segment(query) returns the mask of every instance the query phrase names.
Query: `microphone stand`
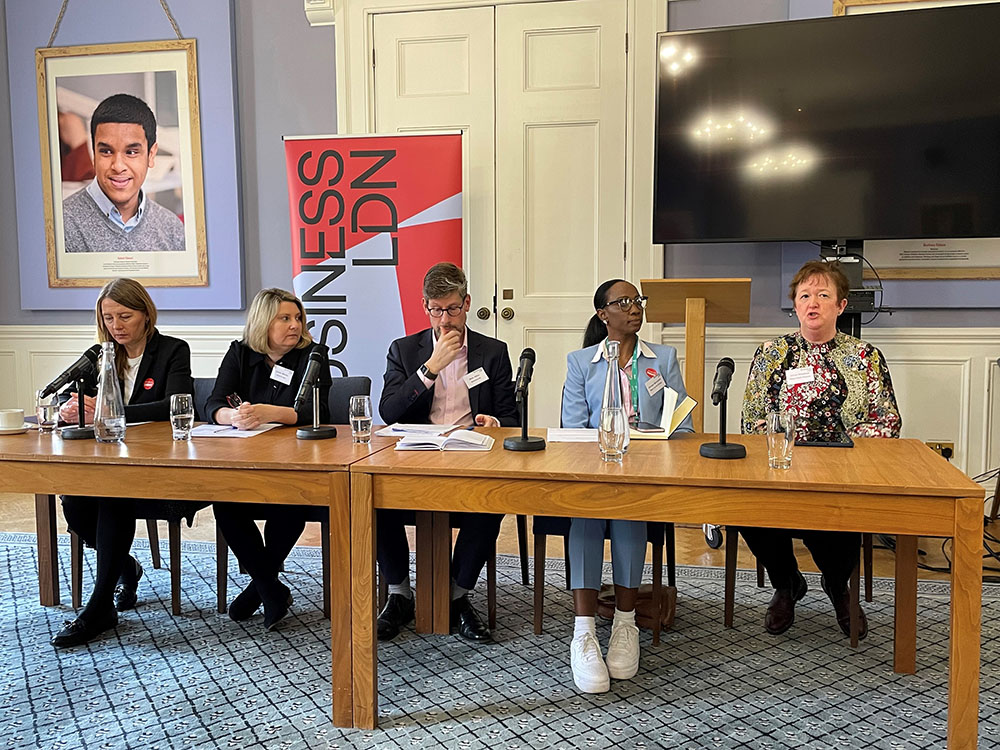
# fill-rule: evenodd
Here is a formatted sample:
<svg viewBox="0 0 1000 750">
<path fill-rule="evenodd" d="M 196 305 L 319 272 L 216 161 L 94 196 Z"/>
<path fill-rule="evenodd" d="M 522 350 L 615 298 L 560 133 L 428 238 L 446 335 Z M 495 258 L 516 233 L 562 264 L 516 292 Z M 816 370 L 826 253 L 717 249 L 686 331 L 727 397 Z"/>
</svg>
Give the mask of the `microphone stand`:
<svg viewBox="0 0 1000 750">
<path fill-rule="evenodd" d="M 527 435 L 528 409 L 527 386 L 522 392 L 518 392 L 516 399 L 520 405 L 521 436 L 505 438 L 503 444 L 504 449 L 514 451 L 527 452 L 544 450 L 546 446 L 544 438 Z"/>
<path fill-rule="evenodd" d="M 296 435 L 297 439 L 314 440 L 333 438 L 337 437 L 337 431 L 335 426 L 319 426 L 320 411 L 319 408 L 319 388 L 318 384 L 314 384 L 312 388 L 313 424 L 311 427 L 304 427 L 296 429 Z"/>
<path fill-rule="evenodd" d="M 727 393 L 722 393 L 719 404 L 720 409 L 719 436 L 719 443 L 703 443 L 700 447 L 699 452 L 701 456 L 716 459 L 736 459 L 746 457 L 746 447 L 741 444 L 726 443 L 726 436 Z"/>
<path fill-rule="evenodd" d="M 84 392 L 84 379 L 81 377 L 76 381 L 78 405 L 78 425 L 74 427 L 65 427 L 61 430 L 60 434 L 63 439 L 71 440 L 78 439 L 95 439 L 94 428 L 85 426 Z"/>
</svg>

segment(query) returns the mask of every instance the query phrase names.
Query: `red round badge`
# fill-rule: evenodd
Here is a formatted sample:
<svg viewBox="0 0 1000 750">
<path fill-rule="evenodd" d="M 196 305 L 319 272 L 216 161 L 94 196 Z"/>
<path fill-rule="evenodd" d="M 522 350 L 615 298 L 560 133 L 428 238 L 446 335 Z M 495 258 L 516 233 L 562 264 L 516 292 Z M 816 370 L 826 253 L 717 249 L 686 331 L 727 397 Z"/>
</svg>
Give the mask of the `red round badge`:
<svg viewBox="0 0 1000 750">
<path fill-rule="evenodd" d="M 154 386 L 154 380 L 151 378 L 147 378 L 143 384 L 144 389 L 148 391 Z"/>
<path fill-rule="evenodd" d="M 646 373 L 647 377 L 652 378 L 656 377 L 658 373 L 658 371 L 652 368 L 647 368 Z"/>
</svg>

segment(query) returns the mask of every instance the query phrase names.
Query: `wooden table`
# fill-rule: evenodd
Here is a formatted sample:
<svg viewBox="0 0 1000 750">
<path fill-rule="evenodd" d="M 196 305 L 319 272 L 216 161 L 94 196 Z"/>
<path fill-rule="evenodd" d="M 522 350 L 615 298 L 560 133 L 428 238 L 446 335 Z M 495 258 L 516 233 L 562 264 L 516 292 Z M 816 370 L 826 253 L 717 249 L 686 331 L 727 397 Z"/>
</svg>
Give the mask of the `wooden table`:
<svg viewBox="0 0 1000 750">
<path fill-rule="evenodd" d="M 689 435 L 665 441 L 633 441 L 622 466 L 601 462 L 596 444 L 550 443 L 542 453 L 518 453 L 501 450 L 501 438 L 516 430 L 491 429 L 497 443 L 491 452 L 378 452 L 351 465 L 351 533 L 353 617 L 354 726 L 373 728 L 377 722 L 374 508 L 533 514 L 829 530 L 894 534 L 899 538 L 897 565 L 897 669 L 900 653 L 913 652 L 916 537 L 922 536 L 953 537 L 948 747 L 976 748 L 977 739 L 982 561 L 982 489 L 917 440 L 858 439 L 854 449 L 796 448 L 791 470 L 769 470 L 764 436 L 735 436 L 729 439 L 747 446 L 746 460 L 711 460 L 698 456 L 699 444 L 714 437 Z"/>
<path fill-rule="evenodd" d="M 30 431 L 22 435 L 0 436 L 0 492 L 35 494 L 39 569 L 39 594 L 42 605 L 53 606 L 60 600 L 57 564 L 55 494 L 72 494 L 98 496 L 252 502 L 329 506 L 330 512 L 331 571 L 346 571 L 350 563 L 348 465 L 394 443 L 391 439 L 374 437 L 369 445 L 353 444 L 347 427 L 340 428 L 337 439 L 313 441 L 296 440 L 292 428 L 278 428 L 249 439 L 200 438 L 189 441 L 172 441 L 168 423 L 155 423 L 128 427 L 125 444 L 104 444 L 91 440 L 65 441 L 56 436 Z M 336 726 L 352 727 L 350 576 L 335 573 L 331 578 L 331 627 L 333 718 Z"/>
</svg>

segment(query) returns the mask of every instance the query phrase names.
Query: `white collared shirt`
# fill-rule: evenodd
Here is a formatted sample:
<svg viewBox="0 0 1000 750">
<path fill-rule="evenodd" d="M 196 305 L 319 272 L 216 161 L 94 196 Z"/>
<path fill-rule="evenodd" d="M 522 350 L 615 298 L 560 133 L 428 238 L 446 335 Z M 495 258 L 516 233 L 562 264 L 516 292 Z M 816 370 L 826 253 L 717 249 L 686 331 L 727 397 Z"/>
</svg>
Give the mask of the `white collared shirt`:
<svg viewBox="0 0 1000 750">
<path fill-rule="evenodd" d="M 136 227 L 142 219 L 146 205 L 146 197 L 144 191 L 139 190 L 139 204 L 135 215 L 125 223 L 118 209 L 104 193 L 95 177 L 85 189 L 93 199 L 102 213 L 116 225 L 127 233 Z"/>
</svg>

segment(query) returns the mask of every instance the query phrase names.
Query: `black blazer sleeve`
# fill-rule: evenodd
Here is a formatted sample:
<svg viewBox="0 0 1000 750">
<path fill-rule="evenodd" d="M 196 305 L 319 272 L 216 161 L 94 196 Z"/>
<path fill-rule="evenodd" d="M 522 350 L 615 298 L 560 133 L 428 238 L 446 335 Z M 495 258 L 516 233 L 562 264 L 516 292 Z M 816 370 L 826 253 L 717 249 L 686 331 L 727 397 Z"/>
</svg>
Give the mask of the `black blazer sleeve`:
<svg viewBox="0 0 1000 750">
<path fill-rule="evenodd" d="M 385 424 L 401 423 L 421 424 L 429 421 L 433 390 L 426 387 L 416 372 L 423 363 L 419 355 L 419 348 L 414 337 L 408 337 L 393 341 L 387 355 L 387 361 L 379 407 L 379 414 Z"/>
<path fill-rule="evenodd" d="M 492 390 L 493 412 L 481 410 L 482 412 L 496 417 L 502 426 L 509 427 L 520 426 L 520 415 L 516 405 L 511 364 L 505 342 L 497 341 L 498 350 L 496 359 L 491 361 L 493 372 L 488 373 L 490 380 L 486 382 L 492 384 Z"/>
<path fill-rule="evenodd" d="M 241 388 L 241 373 L 243 369 L 242 356 L 244 348 L 240 342 L 233 340 L 220 365 L 212 392 L 206 404 L 206 415 L 210 422 L 215 422 L 215 413 L 220 409 L 228 406 L 227 397 L 233 393 L 240 393 Z M 244 399 L 248 396 L 240 394 Z"/>
<path fill-rule="evenodd" d="M 125 408 L 127 422 L 168 421 L 170 396 L 177 393 L 194 393 L 190 361 L 190 349 L 188 343 L 180 339 L 161 335 L 157 331 L 148 345 L 138 373 L 130 402 Z M 149 379 L 153 380 L 151 388 L 145 388 L 145 383 Z"/>
</svg>

